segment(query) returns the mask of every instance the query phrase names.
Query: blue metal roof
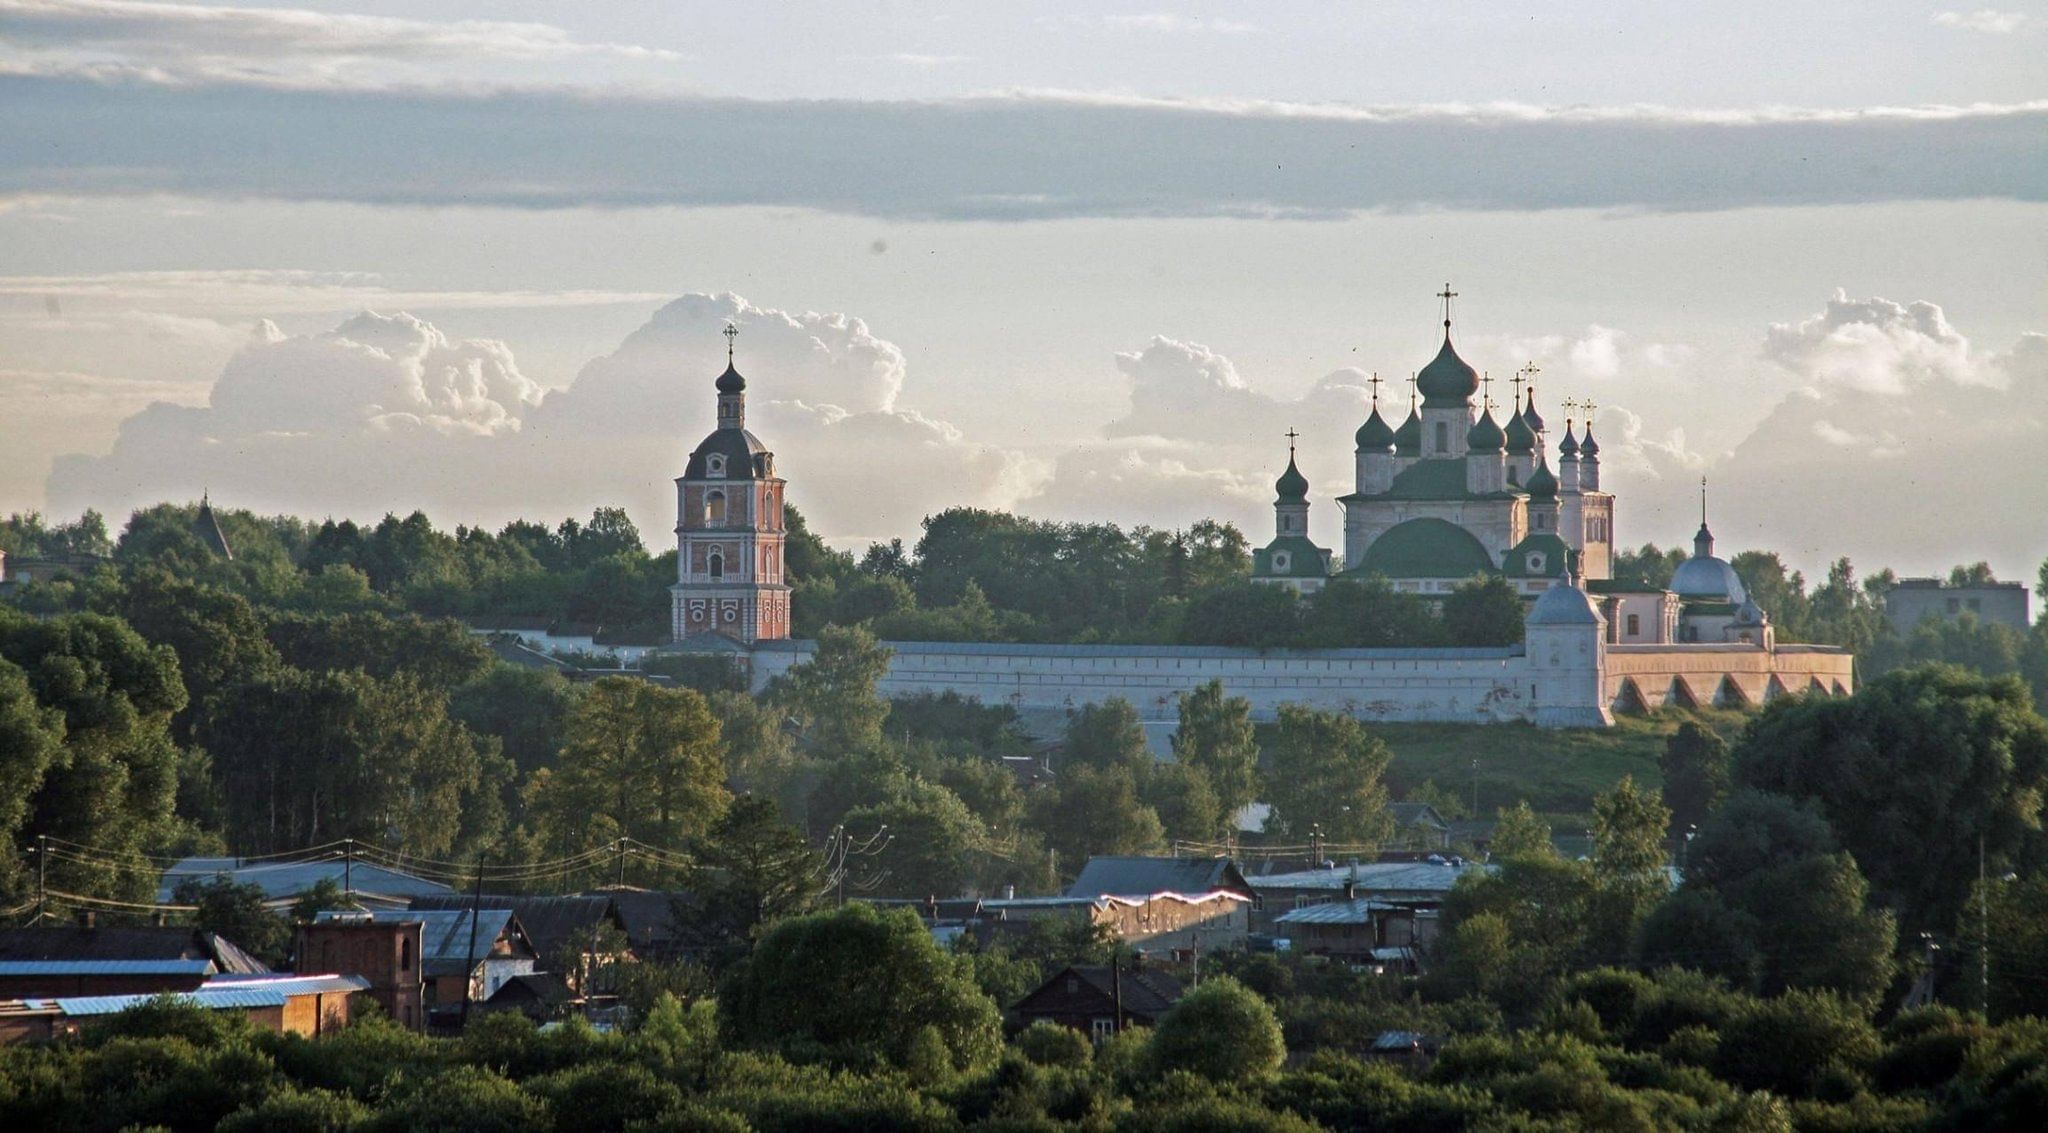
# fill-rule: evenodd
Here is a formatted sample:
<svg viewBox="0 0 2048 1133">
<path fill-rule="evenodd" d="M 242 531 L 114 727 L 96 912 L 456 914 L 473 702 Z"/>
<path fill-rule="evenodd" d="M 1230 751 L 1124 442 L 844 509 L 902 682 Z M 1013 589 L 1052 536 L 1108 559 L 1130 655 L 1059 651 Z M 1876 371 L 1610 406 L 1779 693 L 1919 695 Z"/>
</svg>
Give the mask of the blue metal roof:
<svg viewBox="0 0 2048 1133">
<path fill-rule="evenodd" d="M 1464 874 L 1492 868 L 1470 860 L 1455 864 L 1447 860 L 1408 862 L 1378 862 L 1263 876 L 1253 875 L 1247 879 L 1255 890 L 1342 890 L 1347 881 L 1354 881 L 1356 892 L 1382 895 L 1395 892 L 1430 893 L 1448 891 Z"/>
<path fill-rule="evenodd" d="M 157 894 L 158 902 L 169 902 L 179 882 L 195 879 L 205 881 L 222 874 L 241 884 L 255 884 L 263 889 L 266 901 L 287 900 L 303 895 L 324 880 L 341 887 L 346 881 L 360 894 L 405 898 L 453 892 L 448 886 L 396 870 L 357 861 L 352 866 L 341 860 L 242 863 L 238 858 L 184 858 L 164 872 Z"/>
<path fill-rule="evenodd" d="M 217 976 L 208 980 L 198 991 L 204 993 L 247 990 L 273 993 L 284 996 L 366 991 L 372 986 L 369 980 L 357 975 L 316 974 L 312 975 L 289 975 L 269 977 Z"/>
<path fill-rule="evenodd" d="M 249 988 L 226 988 L 174 993 L 162 997 L 206 1009 L 241 1009 L 285 1006 L 287 996 L 280 991 Z M 146 994 L 131 994 L 79 997 L 60 997 L 51 1001 L 65 1014 L 73 1016 L 93 1016 L 114 1014 L 140 1006 L 161 996 Z"/>
<path fill-rule="evenodd" d="M 1294 909 L 1277 917 L 1275 924 L 1363 925 L 1371 923 L 1371 914 L 1376 911 L 1393 911 L 1397 906 L 1365 900 L 1335 901 Z"/>
<path fill-rule="evenodd" d="M 210 959 L 66 960 L 0 961 L 0 976 L 157 975 L 207 975 L 217 970 Z"/>
</svg>

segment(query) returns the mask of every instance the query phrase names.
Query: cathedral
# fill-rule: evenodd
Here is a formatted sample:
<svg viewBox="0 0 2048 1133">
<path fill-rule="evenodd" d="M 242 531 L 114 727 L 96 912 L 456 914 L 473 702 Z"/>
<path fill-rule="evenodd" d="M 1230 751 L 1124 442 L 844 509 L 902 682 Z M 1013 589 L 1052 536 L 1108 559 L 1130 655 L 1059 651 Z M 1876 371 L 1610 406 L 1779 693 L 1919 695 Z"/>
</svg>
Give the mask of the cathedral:
<svg viewBox="0 0 2048 1133">
<path fill-rule="evenodd" d="M 1254 554 L 1253 580 L 1309 593 L 1333 578 L 1383 578 L 1401 592 L 1440 596 L 1475 576 L 1500 576 L 1532 602 L 1568 576 L 1602 607 L 1610 642 L 1617 644 L 1692 642 L 1763 643 L 1770 632 L 1768 617 L 1746 595 L 1733 569 L 1715 555 L 1703 512 L 1693 557 L 1680 566 L 1668 591 L 1613 584 L 1615 496 L 1601 488 L 1599 449 L 1588 405 L 1582 422 L 1567 417 L 1551 465 L 1552 434 L 1537 405 L 1534 364 L 1517 373 L 1504 413 L 1481 388 L 1491 384 L 1459 356 L 1452 342 L 1449 303 L 1456 294 L 1445 287 L 1444 339 L 1436 356 L 1411 379 L 1409 414 L 1396 428 L 1382 415 L 1375 375 L 1370 414 L 1356 432 L 1354 491 L 1338 498 L 1345 519 L 1342 567 L 1308 538 L 1309 483 L 1296 466 L 1291 440 L 1287 468 L 1275 484 L 1274 539 Z"/>
</svg>

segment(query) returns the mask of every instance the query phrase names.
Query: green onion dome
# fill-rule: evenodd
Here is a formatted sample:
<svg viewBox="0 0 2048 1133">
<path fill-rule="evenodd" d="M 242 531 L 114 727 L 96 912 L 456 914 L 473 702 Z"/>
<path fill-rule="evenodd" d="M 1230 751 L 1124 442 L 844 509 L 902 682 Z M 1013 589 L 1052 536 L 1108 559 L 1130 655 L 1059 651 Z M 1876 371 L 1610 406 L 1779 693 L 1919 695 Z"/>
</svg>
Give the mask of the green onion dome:
<svg viewBox="0 0 2048 1133">
<path fill-rule="evenodd" d="M 1534 392 L 1532 387 L 1527 396 L 1527 404 L 1520 417 L 1533 433 L 1542 433 L 1545 428 L 1545 422 L 1536 409 L 1534 402 Z"/>
<path fill-rule="evenodd" d="M 1522 413 L 1510 413 L 1504 432 L 1504 450 L 1510 455 L 1528 455 L 1533 452 L 1536 442 L 1536 435 Z"/>
<path fill-rule="evenodd" d="M 1395 431 L 1394 438 L 1397 455 L 1405 457 L 1420 457 L 1422 443 L 1422 427 L 1418 412 L 1411 408 L 1411 413 L 1401 426 Z"/>
<path fill-rule="evenodd" d="M 1479 374 L 1458 356 L 1447 332 L 1437 356 L 1418 373 L 1416 387 L 1423 396 L 1425 407 L 1442 408 L 1468 405 L 1472 396 L 1479 389 Z"/>
<path fill-rule="evenodd" d="M 1488 410 L 1484 411 L 1479 419 L 1469 430 L 1466 438 L 1468 450 L 1473 453 L 1484 454 L 1497 453 L 1503 450 L 1505 439 L 1503 432 Z"/>
<path fill-rule="evenodd" d="M 1382 417 L 1375 405 L 1368 419 L 1355 433 L 1356 451 L 1363 453 L 1381 453 L 1395 448 L 1395 434 Z"/>
<path fill-rule="evenodd" d="M 1559 488 L 1559 481 L 1539 456 L 1539 463 L 1531 475 L 1525 487 L 1533 501 L 1555 502 Z"/>
<path fill-rule="evenodd" d="M 1274 484 L 1279 502 L 1300 502 L 1305 501 L 1309 486 L 1305 477 L 1298 470 L 1292 455 L 1287 468 Z"/>
<path fill-rule="evenodd" d="M 1580 447 L 1573 435 L 1571 423 L 1568 421 L 1565 435 L 1559 445 L 1561 460 L 1571 461 L 1576 460 L 1580 451 Z"/>
<path fill-rule="evenodd" d="M 1580 445 L 1580 454 L 1582 461 L 1597 463 L 1599 450 L 1598 444 L 1592 433 L 1592 427 L 1589 421 L 1586 427 L 1585 436 Z"/>
</svg>

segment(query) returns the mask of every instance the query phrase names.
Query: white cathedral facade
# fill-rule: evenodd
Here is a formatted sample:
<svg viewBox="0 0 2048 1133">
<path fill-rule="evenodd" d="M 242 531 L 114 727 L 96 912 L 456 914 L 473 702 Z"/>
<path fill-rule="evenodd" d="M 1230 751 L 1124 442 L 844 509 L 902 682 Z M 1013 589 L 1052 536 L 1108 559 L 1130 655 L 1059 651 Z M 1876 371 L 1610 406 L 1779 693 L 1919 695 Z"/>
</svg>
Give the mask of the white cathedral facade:
<svg viewBox="0 0 2048 1133">
<path fill-rule="evenodd" d="M 1215 678 L 1252 703 L 1255 717 L 1271 719 L 1286 702 L 1342 712 L 1364 719 L 1600 727 L 1622 712 L 1666 707 L 1749 706 L 1792 692 L 1843 696 L 1854 688 L 1853 658 L 1840 648 L 1781 644 L 1729 564 L 1715 556 L 1704 518 L 1694 548 L 1665 590 L 1612 584 L 1615 500 L 1601 485 L 1597 442 L 1588 423 L 1578 436 L 1568 420 L 1551 469 L 1548 432 L 1532 390 L 1518 391 L 1503 423 L 1490 404 L 1473 402 L 1482 383 L 1451 345 L 1447 316 L 1443 347 L 1415 379 L 1415 403 L 1400 428 L 1389 427 L 1376 404 L 1356 435 L 1356 484 L 1344 497 L 1344 569 L 1308 537 L 1309 485 L 1291 459 L 1276 485 L 1274 539 L 1254 553 L 1253 580 L 1313 592 L 1334 577 L 1381 577 L 1402 591 L 1441 595 L 1478 574 L 1505 577 L 1529 600 L 1523 644 L 1502 647 L 1261 650 L 1216 647 L 894 642 L 883 695 L 949 692 L 1017 708 L 1026 721 L 1056 722 L 1082 704 L 1118 696 L 1151 722 L 1175 718 L 1179 695 Z M 745 426 L 745 388 L 729 349 L 729 365 L 716 381 L 717 428 L 691 452 L 677 487 L 677 581 L 672 587 L 671 650 L 737 653 L 757 690 L 810 655 L 812 643 L 790 639 L 790 590 L 784 574 L 784 487 L 771 452 Z"/>
</svg>

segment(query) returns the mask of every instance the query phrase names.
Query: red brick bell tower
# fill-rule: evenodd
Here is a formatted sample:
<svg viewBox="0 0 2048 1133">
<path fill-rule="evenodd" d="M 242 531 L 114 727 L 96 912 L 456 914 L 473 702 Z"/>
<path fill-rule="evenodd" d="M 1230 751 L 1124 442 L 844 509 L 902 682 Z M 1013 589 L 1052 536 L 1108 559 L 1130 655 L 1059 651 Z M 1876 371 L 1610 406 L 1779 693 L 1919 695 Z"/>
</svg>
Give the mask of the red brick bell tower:
<svg viewBox="0 0 2048 1133">
<path fill-rule="evenodd" d="M 728 322 L 728 367 L 717 380 L 717 428 L 692 451 L 683 475 L 678 478 L 678 576 L 672 592 L 672 637 L 677 641 L 705 633 L 719 633 L 745 644 L 790 636 L 790 591 L 785 581 L 784 481 L 775 475 L 773 454 L 744 426 L 745 380 L 733 365 L 733 343 L 738 327 Z"/>
</svg>

